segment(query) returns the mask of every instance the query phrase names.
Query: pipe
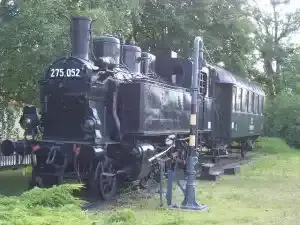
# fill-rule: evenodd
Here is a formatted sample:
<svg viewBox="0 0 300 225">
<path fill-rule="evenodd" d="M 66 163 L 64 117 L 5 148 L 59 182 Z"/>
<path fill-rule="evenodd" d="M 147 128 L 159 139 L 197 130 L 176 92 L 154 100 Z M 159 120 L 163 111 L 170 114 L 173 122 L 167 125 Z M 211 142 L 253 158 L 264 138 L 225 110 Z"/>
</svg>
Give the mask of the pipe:
<svg viewBox="0 0 300 225">
<path fill-rule="evenodd" d="M 158 158 L 166 153 L 171 149 L 176 146 L 174 145 L 169 146 L 165 151 L 164 149 L 164 151 L 159 153 L 155 155 L 149 159 L 148 158 L 148 162 L 151 162 L 157 158 Z"/>
<path fill-rule="evenodd" d="M 191 156 L 193 151 L 195 151 L 196 146 L 197 128 L 197 104 L 198 86 L 198 82 L 199 70 L 200 72 L 202 68 L 203 58 L 203 42 L 202 38 L 198 36 L 194 40 L 193 64 L 192 79 L 191 90 L 192 94 L 191 105 L 191 114 L 190 135 L 190 147 L 188 152 L 188 156 Z M 191 143 L 194 142 L 196 143 Z"/>
<path fill-rule="evenodd" d="M 193 76 L 191 88 L 192 94 L 191 110 L 190 121 L 190 134 L 189 147 L 187 161 L 187 171 L 186 169 L 187 178 L 186 187 L 184 191 L 184 199 L 181 207 L 187 209 L 199 210 L 203 210 L 208 207 L 205 205 L 201 205 L 196 202 L 195 193 L 195 181 L 196 173 L 195 166 L 198 160 L 197 156 L 195 156 L 198 136 L 197 138 L 197 103 L 198 85 L 198 81 L 199 71 L 201 71 L 203 62 L 203 41 L 201 37 L 196 37 L 194 41 L 193 69 Z"/>
<path fill-rule="evenodd" d="M 117 103 L 118 93 L 118 89 L 117 86 L 113 94 L 113 102 L 112 109 L 113 117 L 115 121 L 116 126 L 118 130 L 118 139 L 121 140 L 121 133 L 120 124 L 120 120 L 117 114 Z"/>
<path fill-rule="evenodd" d="M 71 55 L 74 57 L 77 57 L 85 60 L 89 60 L 89 47 L 91 35 L 91 25 L 92 21 L 90 18 L 86 17 L 72 17 L 71 28 L 71 33 L 72 51 Z"/>
</svg>

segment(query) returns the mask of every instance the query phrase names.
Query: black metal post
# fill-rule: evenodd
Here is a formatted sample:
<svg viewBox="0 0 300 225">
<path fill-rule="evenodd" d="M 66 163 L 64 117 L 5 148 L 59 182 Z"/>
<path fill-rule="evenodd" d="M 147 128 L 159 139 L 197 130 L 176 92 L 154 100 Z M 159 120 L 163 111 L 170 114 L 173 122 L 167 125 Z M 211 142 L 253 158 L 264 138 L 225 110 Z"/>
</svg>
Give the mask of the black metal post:
<svg viewBox="0 0 300 225">
<path fill-rule="evenodd" d="M 203 59 L 203 41 L 201 37 L 196 37 L 194 41 L 193 64 L 193 69 L 191 89 L 192 98 L 191 103 L 190 128 L 189 146 L 187 160 L 187 179 L 186 186 L 184 194 L 184 199 L 181 208 L 187 209 L 200 210 L 204 210 L 208 207 L 206 205 L 202 205 L 197 203 L 195 197 L 195 183 L 196 173 L 195 166 L 197 163 L 198 159 L 196 155 L 197 121 L 197 112 L 198 114 L 197 106 L 198 84 L 198 77 L 202 69 Z"/>
</svg>

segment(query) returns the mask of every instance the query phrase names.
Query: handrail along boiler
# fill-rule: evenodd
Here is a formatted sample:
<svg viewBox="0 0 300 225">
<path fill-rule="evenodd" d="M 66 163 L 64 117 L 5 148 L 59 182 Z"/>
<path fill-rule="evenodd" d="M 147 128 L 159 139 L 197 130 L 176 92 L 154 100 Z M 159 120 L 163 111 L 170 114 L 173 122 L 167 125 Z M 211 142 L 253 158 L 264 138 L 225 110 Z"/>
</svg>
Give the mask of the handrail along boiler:
<svg viewBox="0 0 300 225">
<path fill-rule="evenodd" d="M 15 142 L 6 140 L 1 143 L 1 150 L 4 155 L 10 155 L 14 152 L 32 154 L 32 176 L 31 185 L 48 186 L 61 183 L 68 178 L 84 181 L 90 189 L 106 200 L 112 198 L 116 193 L 119 182 L 136 182 L 143 187 L 147 186 L 147 181 L 159 178 L 159 160 L 167 161 L 172 165 L 179 161 L 184 169 L 190 128 L 191 95 L 189 91 L 192 79 L 193 60 L 181 58 L 168 49 L 155 49 L 151 52 L 142 52 L 141 48 L 131 43 L 124 44 L 118 38 L 111 36 L 102 36 L 92 37 L 91 26 L 93 21 L 86 17 L 73 17 L 71 29 L 72 52 L 71 56 L 59 58 L 51 64 L 40 82 L 40 119 L 34 106 L 25 106 L 20 121 L 21 126 L 25 131 L 25 139 Z M 233 135 L 223 132 L 237 132 L 231 129 L 230 122 L 235 120 L 231 113 L 232 94 L 229 88 L 235 86 L 234 82 L 222 83 L 222 77 L 229 76 L 216 67 L 206 66 L 199 72 L 198 111 L 197 129 L 204 137 L 196 140 L 214 151 L 225 144 L 229 147 Z M 238 136 L 239 140 L 257 139 L 262 129 L 252 129 L 250 135 L 245 127 L 244 139 Z M 228 95 L 228 100 L 219 94 L 224 90 Z M 260 116 L 258 122 L 253 126 L 258 127 L 262 121 Z M 223 114 L 230 115 L 229 119 L 222 119 Z M 40 131 L 42 137 L 39 141 L 36 137 Z M 224 104 L 223 111 L 217 108 Z M 259 88 L 261 96 L 265 94 Z M 230 101 L 225 108 L 225 101 Z"/>
</svg>

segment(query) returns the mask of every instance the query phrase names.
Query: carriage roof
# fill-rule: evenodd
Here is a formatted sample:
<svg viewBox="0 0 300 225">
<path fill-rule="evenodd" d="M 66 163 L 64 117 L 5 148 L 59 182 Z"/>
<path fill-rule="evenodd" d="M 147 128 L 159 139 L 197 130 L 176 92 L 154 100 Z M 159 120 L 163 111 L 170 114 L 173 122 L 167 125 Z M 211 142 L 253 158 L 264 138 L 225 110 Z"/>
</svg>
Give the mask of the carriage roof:
<svg viewBox="0 0 300 225">
<path fill-rule="evenodd" d="M 214 66 L 212 67 L 216 70 L 217 78 L 217 83 L 230 84 L 236 85 L 237 86 L 251 91 L 260 95 L 265 96 L 265 93 L 262 87 L 258 84 L 256 82 L 250 81 L 244 78 L 238 76 L 224 69 L 224 68 Z"/>
</svg>

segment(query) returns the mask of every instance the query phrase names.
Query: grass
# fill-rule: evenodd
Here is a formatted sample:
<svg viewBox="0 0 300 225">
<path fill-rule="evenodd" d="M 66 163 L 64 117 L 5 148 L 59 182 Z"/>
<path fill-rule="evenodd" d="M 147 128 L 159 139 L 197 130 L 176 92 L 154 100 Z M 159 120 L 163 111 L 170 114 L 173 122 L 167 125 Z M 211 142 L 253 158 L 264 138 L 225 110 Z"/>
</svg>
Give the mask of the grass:
<svg viewBox="0 0 300 225">
<path fill-rule="evenodd" d="M 231 225 L 235 224 L 242 225 L 251 225 L 286 224 L 291 225 L 300 224 L 300 175 L 300 151 L 289 148 L 282 140 L 274 138 L 264 138 L 259 142 L 258 151 L 262 152 L 263 157 L 242 167 L 240 175 L 232 176 L 224 176 L 219 182 L 199 182 L 197 185 L 197 199 L 200 203 L 207 204 L 209 208 L 207 212 L 194 212 L 179 210 L 168 210 L 158 209 L 159 202 L 154 199 L 140 202 L 136 204 L 136 208 L 131 207 L 134 212 L 136 224 L 153 225 L 175 225 L 179 224 L 192 225 L 198 224 L 213 225 Z M 178 190 L 175 198 L 179 204 L 183 197 Z M 105 212 L 97 215 L 98 217 L 105 218 L 111 214 Z M 123 222 L 122 224 L 135 224 Z"/>
<path fill-rule="evenodd" d="M 19 195 L 21 194 L 28 189 L 27 185 L 28 181 L 28 177 L 27 176 L 23 176 L 21 168 L 16 170 L 12 170 L 0 171 L 0 193 L 1 195 L 10 196 Z"/>
<path fill-rule="evenodd" d="M 47 190 L 36 189 L 16 197 L 1 197 L 0 202 L 0 225 L 8 224 L 12 225 L 16 224 L 69 224 L 130 225 L 177 225 L 181 224 L 230 225 L 236 224 L 241 225 L 273 225 L 280 224 L 293 225 L 300 224 L 300 178 L 299 174 L 300 168 L 300 151 L 288 147 L 282 140 L 274 138 L 263 138 L 259 144 L 258 151 L 262 153 L 262 157 L 242 167 L 240 175 L 232 176 L 225 176 L 218 182 L 206 182 L 202 181 L 197 184 L 197 199 L 200 203 L 207 204 L 209 208 L 207 212 L 194 212 L 175 209 L 160 209 L 157 197 L 137 202 L 129 202 L 113 212 L 85 213 L 80 210 L 79 206 L 80 202 L 67 193 L 72 190 L 71 186 L 62 186 Z M 6 192 L 10 189 L 2 185 L 3 179 L 13 179 L 0 174 L 0 193 Z M 178 203 L 184 198 L 177 188 L 174 194 L 174 200 Z M 23 185 L 17 185 L 16 180 L 14 184 L 20 187 Z M 21 189 L 15 192 L 20 193 Z"/>
</svg>

